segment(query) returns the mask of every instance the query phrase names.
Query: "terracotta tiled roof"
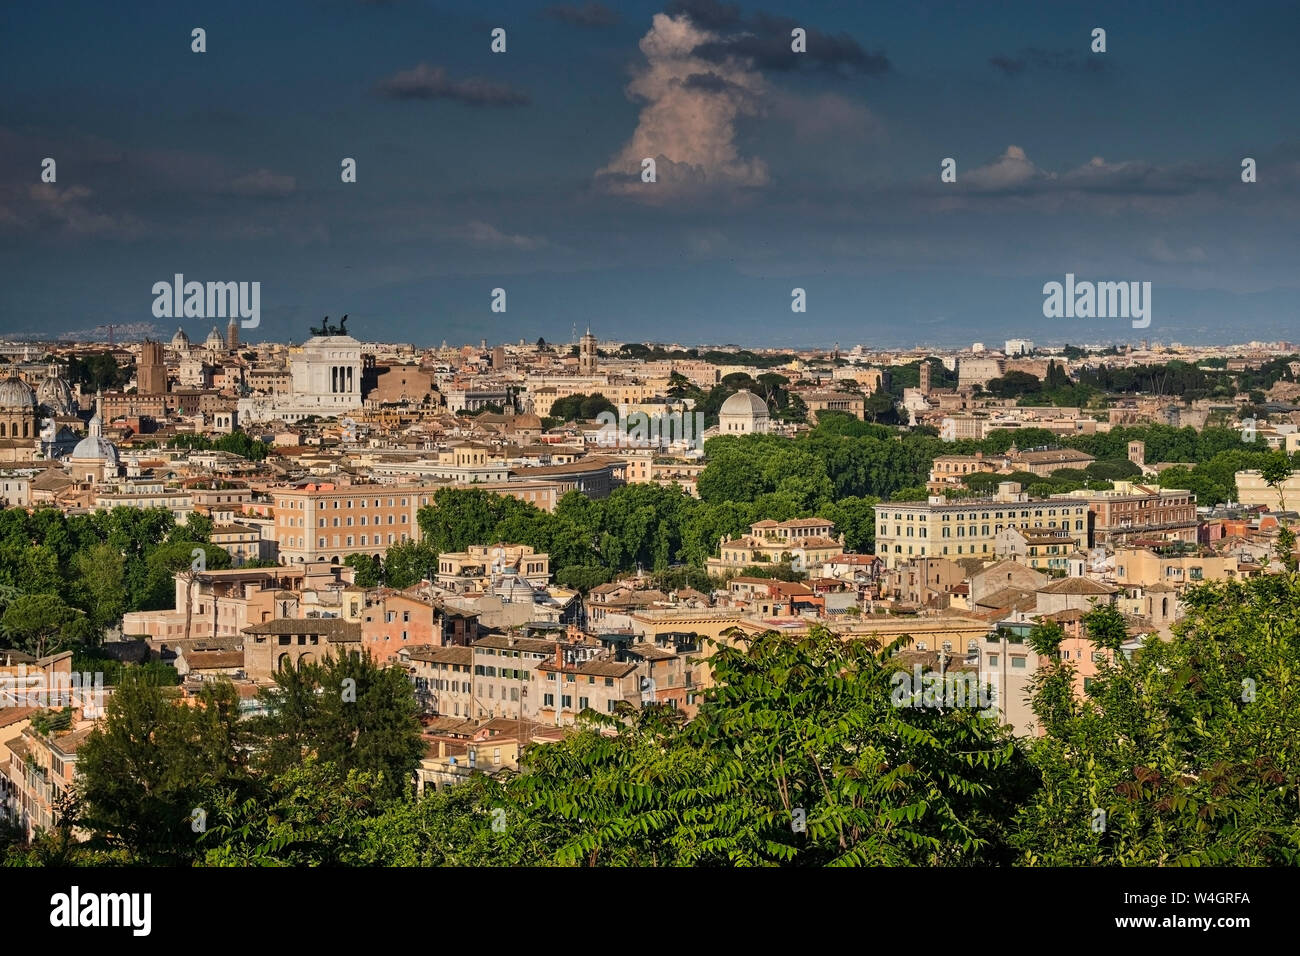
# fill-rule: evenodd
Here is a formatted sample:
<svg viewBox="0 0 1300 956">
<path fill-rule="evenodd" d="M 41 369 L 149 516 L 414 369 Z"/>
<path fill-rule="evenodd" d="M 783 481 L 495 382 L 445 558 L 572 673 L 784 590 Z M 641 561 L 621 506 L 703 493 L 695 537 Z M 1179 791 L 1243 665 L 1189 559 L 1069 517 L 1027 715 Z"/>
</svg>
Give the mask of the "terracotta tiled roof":
<svg viewBox="0 0 1300 956">
<path fill-rule="evenodd" d="M 470 665 L 473 660 L 473 649 L 466 646 L 419 646 L 410 649 L 407 655 L 410 660 L 431 663 Z"/>
<path fill-rule="evenodd" d="M 288 635 L 311 634 L 322 635 L 332 642 L 361 641 L 361 625 L 338 618 L 306 618 L 304 619 L 277 619 L 252 626 L 244 629 L 244 633 L 255 635 Z"/>
<path fill-rule="evenodd" d="M 1071 595 L 1099 596 L 1113 594 L 1120 590 L 1115 587 L 1083 577 L 1067 577 L 1047 584 L 1037 590 L 1041 593 Z"/>
</svg>

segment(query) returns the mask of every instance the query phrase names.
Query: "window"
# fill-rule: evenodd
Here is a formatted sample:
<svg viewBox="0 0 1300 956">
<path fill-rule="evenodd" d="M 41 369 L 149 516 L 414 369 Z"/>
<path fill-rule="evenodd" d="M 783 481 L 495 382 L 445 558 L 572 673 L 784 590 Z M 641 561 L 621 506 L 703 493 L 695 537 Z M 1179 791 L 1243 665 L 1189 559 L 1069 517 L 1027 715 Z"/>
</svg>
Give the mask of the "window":
<svg viewBox="0 0 1300 956">
<path fill-rule="evenodd" d="M 613 678 L 607 677 L 604 680 L 604 685 L 607 687 L 614 687 L 614 682 Z"/>
<path fill-rule="evenodd" d="M 554 694 L 548 694 L 550 693 L 544 695 L 543 702 L 543 706 L 550 707 L 554 707 Z"/>
<path fill-rule="evenodd" d="M 1027 658 L 1020 656 L 1012 656 L 1010 659 L 1011 667 L 1014 669 L 1025 669 L 1027 665 Z"/>
<path fill-rule="evenodd" d="M 589 697 L 579 697 L 579 710 L 584 710 L 588 709 L 589 705 Z"/>
<path fill-rule="evenodd" d="M 988 655 L 988 660 L 989 666 L 994 667 L 998 666 L 999 660 L 999 655 L 995 654 Z"/>
</svg>

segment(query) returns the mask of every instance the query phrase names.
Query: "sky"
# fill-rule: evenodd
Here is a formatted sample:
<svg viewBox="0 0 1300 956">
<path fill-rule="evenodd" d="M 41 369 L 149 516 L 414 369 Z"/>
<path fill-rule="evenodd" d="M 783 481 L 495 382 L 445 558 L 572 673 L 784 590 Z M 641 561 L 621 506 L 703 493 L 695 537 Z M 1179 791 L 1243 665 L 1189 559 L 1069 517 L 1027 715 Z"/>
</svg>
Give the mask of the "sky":
<svg viewBox="0 0 1300 956">
<path fill-rule="evenodd" d="M 566 340 L 590 327 L 601 339 L 757 346 L 952 346 L 1019 336 L 1041 343 L 1300 341 L 1300 55 L 1300 6 L 1293 3 L 1095 2 L 724 3 L 717 0 L 438 3 L 427 0 L 51 2 L 0 7 L 0 336 L 61 335 L 111 324 L 152 323 L 167 337 L 181 324 L 194 339 L 222 320 L 154 318 L 154 283 L 173 279 L 260 282 L 262 323 L 245 340 L 303 341 L 324 315 L 350 314 L 348 330 L 363 340 L 437 343 Z M 1138 331 L 1124 318 L 1044 318 L 1044 283 L 1077 280 L 1151 282 L 1151 326 Z M 206 31 L 206 53 L 192 52 L 192 29 Z M 1242 183 L 1242 159 L 1255 160 L 1256 182 Z M 655 183 L 642 182 L 642 159 L 655 159 Z M 342 182 L 343 159 L 356 160 L 356 182 Z M 804 289 L 806 312 L 791 311 L 792 289 Z M 791 51 L 793 29 L 805 30 L 806 52 Z M 42 182 L 43 159 L 55 159 L 55 182 Z M 1094 28 L 1105 29 L 1105 52 L 1092 52 Z M 492 311 L 493 289 L 505 289 L 505 312 Z M 942 161 L 951 158 L 957 181 L 941 182 Z M 496 28 L 505 31 L 505 52 L 491 50 Z"/>
</svg>

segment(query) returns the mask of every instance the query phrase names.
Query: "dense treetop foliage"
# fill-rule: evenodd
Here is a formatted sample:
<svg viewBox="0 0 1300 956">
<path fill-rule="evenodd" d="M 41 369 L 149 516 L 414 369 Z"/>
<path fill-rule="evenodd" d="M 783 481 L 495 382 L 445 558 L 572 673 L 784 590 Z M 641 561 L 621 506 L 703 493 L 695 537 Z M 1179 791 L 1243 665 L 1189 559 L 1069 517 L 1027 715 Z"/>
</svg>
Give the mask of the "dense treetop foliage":
<svg viewBox="0 0 1300 956">
<path fill-rule="evenodd" d="M 86 514 L 67 515 L 51 507 L 30 512 L 16 508 L 0 510 L 0 641 L 38 655 L 95 644 L 104 629 L 116 625 L 126 611 L 170 609 L 175 601 L 174 574 L 190 568 L 195 548 L 202 548 L 209 569 L 230 567 L 230 554 L 208 542 L 213 522 L 201 515 L 191 515 L 188 524 L 178 526 L 170 510 L 120 507 Z"/>
</svg>

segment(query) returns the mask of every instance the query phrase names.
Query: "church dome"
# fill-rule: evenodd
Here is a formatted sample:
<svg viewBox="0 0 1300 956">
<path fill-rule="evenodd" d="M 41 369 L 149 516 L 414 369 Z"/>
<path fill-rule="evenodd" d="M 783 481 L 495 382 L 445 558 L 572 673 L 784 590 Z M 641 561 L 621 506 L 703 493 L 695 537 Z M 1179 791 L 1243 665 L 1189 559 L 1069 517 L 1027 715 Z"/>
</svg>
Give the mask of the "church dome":
<svg viewBox="0 0 1300 956">
<path fill-rule="evenodd" d="M 8 412 L 21 411 L 37 411 L 37 399 L 35 391 L 26 382 L 11 373 L 7 378 L 0 382 L 0 411 Z"/>
<path fill-rule="evenodd" d="M 179 327 L 171 340 L 171 349 L 179 351 L 190 349 L 191 344 L 188 336 L 183 329 Z"/>
<path fill-rule="evenodd" d="M 103 462 L 111 469 L 116 469 L 119 463 L 118 452 L 114 444 L 102 435 L 103 420 L 99 411 L 99 399 L 97 398 L 95 413 L 89 423 L 89 434 L 78 443 L 69 458 L 81 462 Z"/>
<path fill-rule="evenodd" d="M 729 415 L 748 415 L 757 418 L 768 418 L 768 407 L 758 396 L 747 390 L 739 390 L 726 400 L 721 407 L 720 414 Z"/>
<path fill-rule="evenodd" d="M 71 387 L 61 377 L 56 366 L 52 366 L 48 375 L 36 390 L 37 402 L 52 415 L 67 416 L 75 414 L 78 405 Z"/>
<path fill-rule="evenodd" d="M 100 435 L 92 435 L 82 439 L 76 446 L 70 457 L 82 461 L 103 461 L 115 469 L 118 464 L 118 452 L 113 443 Z"/>
<path fill-rule="evenodd" d="M 224 350 L 226 346 L 225 340 L 218 328 L 214 326 L 205 340 L 204 344 L 205 348 L 215 350 Z"/>
</svg>

